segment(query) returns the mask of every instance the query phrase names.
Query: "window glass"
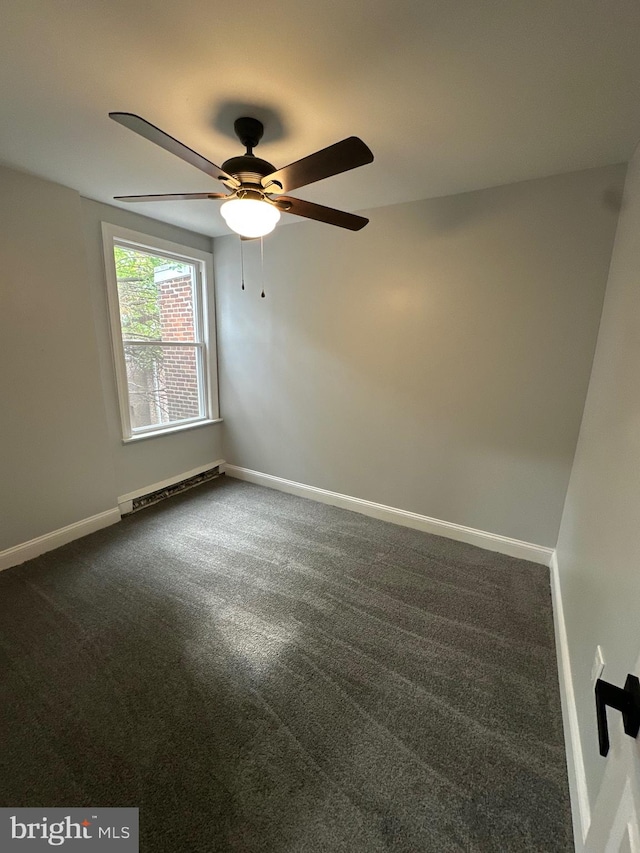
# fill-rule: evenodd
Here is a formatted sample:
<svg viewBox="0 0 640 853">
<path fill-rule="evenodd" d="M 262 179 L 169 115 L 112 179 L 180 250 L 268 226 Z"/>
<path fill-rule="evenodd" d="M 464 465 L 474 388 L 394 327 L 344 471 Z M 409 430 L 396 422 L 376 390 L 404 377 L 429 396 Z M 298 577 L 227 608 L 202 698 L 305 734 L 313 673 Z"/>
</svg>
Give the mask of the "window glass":
<svg viewBox="0 0 640 853">
<path fill-rule="evenodd" d="M 206 304 L 204 291 L 205 265 L 203 261 L 179 256 L 172 257 L 159 240 L 157 252 L 148 246 L 149 237 L 143 246 L 117 236 L 117 228 L 109 226 L 109 250 L 113 259 L 111 294 L 110 302 L 112 315 L 117 312 L 114 342 L 124 438 L 145 434 L 154 434 L 168 428 L 211 419 L 209 387 L 209 354 L 207 345 Z"/>
</svg>

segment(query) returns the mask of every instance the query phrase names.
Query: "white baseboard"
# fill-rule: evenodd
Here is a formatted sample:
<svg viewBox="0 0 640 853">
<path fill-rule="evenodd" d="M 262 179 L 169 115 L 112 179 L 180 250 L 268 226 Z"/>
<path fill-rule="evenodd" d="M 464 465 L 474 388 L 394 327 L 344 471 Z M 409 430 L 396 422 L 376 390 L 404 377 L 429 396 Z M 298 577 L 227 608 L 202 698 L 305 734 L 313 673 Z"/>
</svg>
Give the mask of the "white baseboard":
<svg viewBox="0 0 640 853">
<path fill-rule="evenodd" d="M 224 460 L 220 459 L 122 496 L 118 498 L 118 507 L 87 518 L 0 552 L 0 571 L 20 564 L 61 546 L 119 521 L 123 513 L 131 509 L 131 504 L 134 499 L 170 486 L 224 464 Z"/>
<path fill-rule="evenodd" d="M 89 517 L 0 552 L 0 571 L 20 564 L 77 539 L 120 521 L 120 512 L 118 508 L 114 508 Z"/>
<path fill-rule="evenodd" d="M 471 528 L 381 504 L 302 484 L 271 475 L 224 463 L 221 467 L 229 476 L 356 512 L 382 520 L 398 524 L 440 536 L 478 546 L 485 549 L 549 566 L 554 551 L 550 548 Z"/>
<path fill-rule="evenodd" d="M 166 479 L 118 497 L 118 504 L 121 514 L 131 511 L 131 504 L 134 499 L 144 496 L 168 487 L 203 473 L 216 467 L 223 466 L 224 460 L 221 459 L 205 464 L 191 470 Z"/>
<path fill-rule="evenodd" d="M 564 731 L 575 845 L 578 853 L 584 850 L 584 846 L 591 821 L 591 815 L 573 684 L 571 665 L 556 552 L 554 551 L 550 564 L 553 613 Z"/>
</svg>

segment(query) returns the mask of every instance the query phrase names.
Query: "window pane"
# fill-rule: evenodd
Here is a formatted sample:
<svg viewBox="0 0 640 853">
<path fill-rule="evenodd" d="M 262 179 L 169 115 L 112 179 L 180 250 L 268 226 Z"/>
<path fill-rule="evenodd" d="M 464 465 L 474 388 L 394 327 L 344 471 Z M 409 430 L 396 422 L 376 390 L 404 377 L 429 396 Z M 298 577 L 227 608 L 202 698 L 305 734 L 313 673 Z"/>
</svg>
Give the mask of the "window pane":
<svg viewBox="0 0 640 853">
<path fill-rule="evenodd" d="M 198 361 L 199 357 L 198 347 L 186 346 L 138 345 L 128 342 L 124 347 L 129 395 L 131 426 L 134 431 L 145 427 L 176 422 L 204 416 L 200 404 Z"/>
<path fill-rule="evenodd" d="M 130 247 L 115 245 L 114 250 L 118 288 L 122 334 L 124 340 L 148 340 L 197 341 L 194 317 L 194 293 L 195 271 L 193 265 L 161 257 Z"/>
</svg>

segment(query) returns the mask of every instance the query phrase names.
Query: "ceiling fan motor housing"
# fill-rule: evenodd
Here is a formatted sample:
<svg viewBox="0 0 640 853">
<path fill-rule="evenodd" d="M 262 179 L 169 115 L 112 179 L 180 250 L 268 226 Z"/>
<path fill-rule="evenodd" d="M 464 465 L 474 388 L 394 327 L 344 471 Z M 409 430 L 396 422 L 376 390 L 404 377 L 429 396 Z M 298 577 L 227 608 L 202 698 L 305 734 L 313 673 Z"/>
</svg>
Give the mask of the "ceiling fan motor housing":
<svg viewBox="0 0 640 853">
<path fill-rule="evenodd" d="M 275 167 L 267 161 L 258 158 L 251 154 L 246 154 L 239 156 L 233 157 L 225 161 L 221 167 L 224 171 L 240 180 L 242 184 L 251 184 L 261 187 L 261 178 L 275 171 Z"/>
</svg>

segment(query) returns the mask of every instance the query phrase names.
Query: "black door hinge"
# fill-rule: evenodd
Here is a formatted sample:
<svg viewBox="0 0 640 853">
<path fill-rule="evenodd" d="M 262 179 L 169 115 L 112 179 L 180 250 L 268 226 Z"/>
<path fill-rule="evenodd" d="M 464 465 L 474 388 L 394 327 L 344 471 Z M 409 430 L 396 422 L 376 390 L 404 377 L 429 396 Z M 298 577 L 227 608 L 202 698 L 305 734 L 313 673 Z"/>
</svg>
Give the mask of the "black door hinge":
<svg viewBox="0 0 640 853">
<path fill-rule="evenodd" d="M 640 680 L 634 675 L 628 674 L 624 688 L 620 688 L 600 679 L 596 680 L 595 691 L 600 756 L 607 756 L 610 747 L 606 710 L 607 706 L 622 712 L 625 733 L 631 737 L 636 738 L 640 729 Z"/>
</svg>

